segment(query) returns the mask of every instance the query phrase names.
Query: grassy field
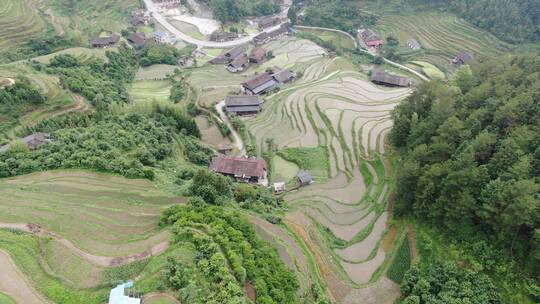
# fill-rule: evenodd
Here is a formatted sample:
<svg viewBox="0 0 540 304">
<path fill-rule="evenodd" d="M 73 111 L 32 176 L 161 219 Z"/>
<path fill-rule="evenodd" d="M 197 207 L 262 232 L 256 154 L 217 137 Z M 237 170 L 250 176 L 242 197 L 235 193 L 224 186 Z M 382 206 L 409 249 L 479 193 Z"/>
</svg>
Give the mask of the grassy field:
<svg viewBox="0 0 540 304">
<path fill-rule="evenodd" d="M 29 39 L 39 37 L 46 29 L 46 25 L 44 21 L 38 13 L 35 7 L 35 2 L 31 0 L 2 0 L 0 3 L 0 52 L 4 51 L 9 48 L 17 46 L 25 42 Z"/>
<path fill-rule="evenodd" d="M 0 292 L 0 304 L 17 304 L 12 298 L 7 295 L 4 294 Z"/>
<path fill-rule="evenodd" d="M 122 256 L 139 253 L 169 238 L 169 233 L 160 229 L 157 225 L 161 211 L 167 206 L 182 202 L 180 198 L 169 197 L 157 190 L 155 186 L 146 180 L 130 180 L 109 175 L 80 171 L 50 171 L 0 180 L 0 195 L 5 198 L 0 201 L 0 222 L 9 223 L 35 223 L 47 230 L 53 232 L 70 241 L 81 250 L 92 254 L 108 256 Z"/>
<path fill-rule="evenodd" d="M 148 67 L 140 67 L 136 75 L 136 80 L 158 80 L 165 79 L 169 75 L 174 75 L 174 70 L 178 68 L 178 66 L 161 64 L 155 64 L 157 65 L 152 65 Z"/>
<path fill-rule="evenodd" d="M 171 85 L 170 81 L 166 80 L 147 80 L 145 81 L 138 81 L 134 82 L 129 90 L 129 95 L 132 102 L 136 102 L 152 100 L 161 101 L 169 101 Z"/>
<path fill-rule="evenodd" d="M 427 62 L 419 61 L 412 61 L 411 63 L 416 66 L 420 67 L 423 73 L 432 79 L 444 79 L 445 77 L 445 73 L 443 72 L 435 66 L 434 65 Z"/>
<path fill-rule="evenodd" d="M 301 31 L 312 34 L 316 36 L 326 42 L 330 43 L 340 49 L 355 50 L 355 45 L 350 37 L 342 33 L 331 31 L 322 30 L 316 29 L 301 29 Z"/>
<path fill-rule="evenodd" d="M 402 14 L 386 13 L 383 12 L 379 21 L 375 29 L 383 38 L 391 34 L 399 38 L 400 44 L 402 48 L 406 49 L 407 41 L 412 38 L 416 39 L 422 46 L 422 50 L 409 56 L 415 60 L 421 60 L 434 64 L 439 67 L 450 66 L 450 61 L 459 51 L 463 50 L 469 52 L 479 58 L 483 56 L 501 55 L 512 50 L 513 46 L 503 42 L 491 34 L 475 27 L 464 20 L 454 16 L 435 13 Z"/>
<path fill-rule="evenodd" d="M 277 155 L 272 158 L 272 162 L 271 166 L 272 170 L 270 178 L 272 182 L 288 182 L 292 180 L 296 175 L 299 171 L 299 168 L 294 162 L 288 161 Z"/>
</svg>

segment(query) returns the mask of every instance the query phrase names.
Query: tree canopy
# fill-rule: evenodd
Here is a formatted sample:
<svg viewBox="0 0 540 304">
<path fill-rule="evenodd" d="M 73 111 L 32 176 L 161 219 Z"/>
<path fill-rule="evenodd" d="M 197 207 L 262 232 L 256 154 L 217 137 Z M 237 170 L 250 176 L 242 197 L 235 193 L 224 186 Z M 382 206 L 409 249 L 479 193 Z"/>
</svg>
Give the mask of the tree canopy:
<svg viewBox="0 0 540 304">
<path fill-rule="evenodd" d="M 390 136 L 392 143 L 402 152 L 403 164 L 398 177 L 396 210 L 397 214 L 411 213 L 457 233 L 457 237 L 480 234 L 498 248 L 504 248 L 507 254 L 521 261 L 531 275 L 537 277 L 540 272 L 540 108 L 540 55 L 532 56 L 496 58 L 472 67 L 472 71 L 465 67 L 458 71 L 449 84 L 434 81 L 420 85 L 414 93 L 395 109 L 393 115 L 395 126 Z"/>
</svg>

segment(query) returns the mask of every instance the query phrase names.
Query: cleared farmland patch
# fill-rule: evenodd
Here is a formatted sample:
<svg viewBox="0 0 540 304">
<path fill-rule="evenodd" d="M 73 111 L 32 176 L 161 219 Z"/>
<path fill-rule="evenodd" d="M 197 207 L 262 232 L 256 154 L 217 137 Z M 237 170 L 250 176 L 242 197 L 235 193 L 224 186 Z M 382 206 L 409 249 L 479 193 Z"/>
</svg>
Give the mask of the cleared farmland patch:
<svg viewBox="0 0 540 304">
<path fill-rule="evenodd" d="M 157 226 L 161 211 L 168 206 L 183 202 L 180 198 L 167 197 L 146 180 L 129 180 L 109 175 L 80 171 L 51 171 L 21 176 L 0 181 L 0 195 L 5 198 L 0 203 L 0 223 L 34 223 L 70 241 L 78 248 L 91 254 L 107 256 L 121 256 L 137 254 L 157 244 L 168 240 L 170 234 Z"/>
<path fill-rule="evenodd" d="M 169 101 L 171 85 L 170 81 L 164 80 L 147 80 L 143 81 L 138 81 L 134 82 L 129 90 L 129 95 L 131 100 L 136 103 L 138 102 L 151 100 L 160 101 Z"/>
</svg>

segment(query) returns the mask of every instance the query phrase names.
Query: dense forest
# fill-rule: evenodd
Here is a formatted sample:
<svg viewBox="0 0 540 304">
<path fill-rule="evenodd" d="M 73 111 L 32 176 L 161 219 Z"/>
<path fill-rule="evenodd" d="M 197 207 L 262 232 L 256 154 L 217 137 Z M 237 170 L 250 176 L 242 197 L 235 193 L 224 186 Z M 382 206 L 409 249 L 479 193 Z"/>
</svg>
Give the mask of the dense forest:
<svg viewBox="0 0 540 304">
<path fill-rule="evenodd" d="M 274 0 L 258 0 L 254 1 L 240 0 L 201 0 L 204 2 L 211 8 L 214 14 L 215 18 L 223 22 L 238 22 L 242 17 L 251 16 L 262 16 L 269 15 L 279 12 L 279 7 Z"/>
<path fill-rule="evenodd" d="M 506 41 L 516 43 L 530 41 L 540 41 L 540 1 L 536 0 L 516 0 L 512 1 L 502 0 L 418 0 L 410 0 L 424 6 L 433 7 L 445 11 L 452 11 L 472 23 L 491 32 L 496 36 Z"/>
<path fill-rule="evenodd" d="M 420 85 L 414 93 L 397 107 L 393 115 L 395 126 L 391 134 L 391 141 L 400 150 L 403 161 L 398 180 L 396 214 L 412 213 L 425 221 L 430 222 L 451 231 L 457 240 L 463 241 L 481 261 L 483 270 L 488 272 L 508 275 L 513 261 L 517 261 L 529 276 L 538 278 L 540 270 L 540 103 L 540 55 L 532 56 L 499 58 L 490 60 L 473 67 L 471 71 L 467 66 L 460 69 L 448 84 L 434 81 Z"/>
</svg>

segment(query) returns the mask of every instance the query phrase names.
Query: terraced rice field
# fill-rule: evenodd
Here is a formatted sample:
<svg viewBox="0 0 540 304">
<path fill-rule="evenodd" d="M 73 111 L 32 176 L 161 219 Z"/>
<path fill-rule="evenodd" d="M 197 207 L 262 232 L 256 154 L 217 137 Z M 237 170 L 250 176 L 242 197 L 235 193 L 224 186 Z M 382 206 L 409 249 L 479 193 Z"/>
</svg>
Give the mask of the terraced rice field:
<svg viewBox="0 0 540 304">
<path fill-rule="evenodd" d="M 287 225 L 309 250 L 334 299 L 339 303 L 391 303 L 399 294 L 399 287 L 384 276 L 390 258 L 394 253 L 392 246 L 387 247 L 380 246 L 387 233 L 390 216 L 386 204 L 392 185 L 388 183 L 390 169 L 384 159 L 386 135 L 392 127 L 390 112 L 403 99 L 410 94 L 411 89 L 392 89 L 376 86 L 369 82 L 366 75 L 349 68 L 345 64 L 335 65 L 336 59 L 329 59 L 322 56 L 310 58 L 304 54 L 298 54 L 293 50 L 286 56 L 296 58 L 300 65 L 306 57 L 310 63 L 304 70 L 304 76 L 293 84 L 284 88 L 279 92 L 267 98 L 262 114 L 245 122 L 260 151 L 266 150 L 266 139 L 272 138 L 279 149 L 294 147 L 308 148 L 325 147 L 328 151 L 330 170 L 328 179 L 286 194 L 284 198 L 291 209 L 285 217 Z M 300 66 L 292 63 L 288 66 Z"/>
<path fill-rule="evenodd" d="M 375 29 L 384 37 L 391 33 L 399 37 L 400 42 L 405 48 L 408 39 L 413 38 L 417 40 L 425 51 L 414 58 L 429 62 L 438 66 L 445 66 L 449 65 L 450 61 L 459 51 L 464 50 L 473 54 L 477 57 L 484 55 L 499 55 L 511 51 L 512 46 L 501 41 L 491 34 L 475 27 L 464 20 L 451 15 L 445 15 L 433 13 L 422 13 L 422 16 L 414 15 L 401 15 L 387 14 L 382 16 Z"/>
<path fill-rule="evenodd" d="M 166 80 L 145 80 L 143 81 L 138 81 L 134 82 L 128 92 L 131 101 L 135 103 L 143 101 L 169 101 L 171 85 L 170 81 Z"/>
<path fill-rule="evenodd" d="M 7 50 L 8 48 L 17 46 L 25 42 L 29 39 L 37 37 L 45 31 L 45 23 L 38 14 L 36 8 L 35 10 L 33 1 L 29 0 L 2 0 L 0 3 L 0 52 Z"/>
<path fill-rule="evenodd" d="M 168 241 L 169 237 L 168 231 L 161 230 L 158 226 L 159 215 L 163 209 L 170 205 L 183 202 L 180 198 L 167 197 L 146 180 L 129 180 L 108 175 L 81 171 L 50 171 L 0 180 L 0 196 L 4 198 L 0 202 L 0 223 L 18 224 L 33 223 L 67 241 L 63 241 L 63 245 L 73 246 L 72 250 L 76 251 L 79 256 L 93 255 L 111 257 L 139 254 L 153 246 Z M 90 257 L 98 265 L 101 259 Z"/>
</svg>

